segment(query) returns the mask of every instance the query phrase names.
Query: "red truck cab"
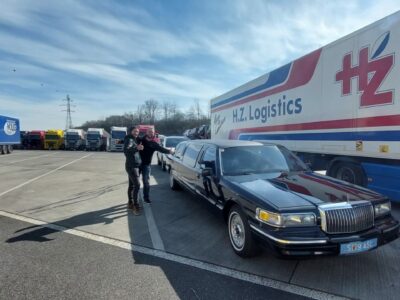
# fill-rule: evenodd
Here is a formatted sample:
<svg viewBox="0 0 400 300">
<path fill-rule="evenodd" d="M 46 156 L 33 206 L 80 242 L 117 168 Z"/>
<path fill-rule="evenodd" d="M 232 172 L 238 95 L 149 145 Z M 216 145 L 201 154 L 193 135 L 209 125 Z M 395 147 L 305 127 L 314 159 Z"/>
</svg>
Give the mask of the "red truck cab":
<svg viewBox="0 0 400 300">
<path fill-rule="evenodd" d="M 139 137 L 142 138 L 146 133 L 149 128 L 151 128 L 153 129 L 155 133 L 155 137 L 154 139 L 158 144 L 160 141 L 159 137 L 158 139 L 158 134 L 155 130 L 155 126 L 153 125 L 137 125 L 137 127 L 139 130 Z"/>
<path fill-rule="evenodd" d="M 29 131 L 27 135 L 27 148 L 30 149 L 35 149 L 40 150 L 44 149 L 44 143 L 45 135 L 45 131 L 41 130 L 31 130 L 33 131 Z"/>
</svg>

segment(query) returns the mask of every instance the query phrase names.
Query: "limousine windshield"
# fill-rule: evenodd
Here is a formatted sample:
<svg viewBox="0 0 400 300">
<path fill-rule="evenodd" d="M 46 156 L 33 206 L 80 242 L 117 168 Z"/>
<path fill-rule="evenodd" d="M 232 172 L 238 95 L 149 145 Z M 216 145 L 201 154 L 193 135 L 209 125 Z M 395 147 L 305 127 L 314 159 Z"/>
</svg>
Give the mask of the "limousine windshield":
<svg viewBox="0 0 400 300">
<path fill-rule="evenodd" d="M 307 166 L 298 158 L 286 148 L 273 145 L 265 145 L 261 146 L 234 147 L 221 149 L 221 166 L 223 174 L 228 176 L 243 175 L 277 172 L 300 172 L 308 170 Z"/>
</svg>

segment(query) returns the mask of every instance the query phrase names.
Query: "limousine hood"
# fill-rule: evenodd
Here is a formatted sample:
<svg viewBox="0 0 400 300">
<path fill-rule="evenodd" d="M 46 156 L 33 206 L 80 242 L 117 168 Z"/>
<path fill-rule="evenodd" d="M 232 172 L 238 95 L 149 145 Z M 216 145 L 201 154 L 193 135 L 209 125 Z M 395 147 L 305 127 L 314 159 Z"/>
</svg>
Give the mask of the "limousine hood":
<svg viewBox="0 0 400 300">
<path fill-rule="evenodd" d="M 323 203 L 329 203 L 364 200 L 374 201 L 383 198 L 383 196 L 370 190 L 357 186 L 329 177 L 310 172 L 304 172 L 291 175 L 284 175 L 281 173 L 275 173 L 230 177 L 228 179 L 244 192 L 249 193 L 261 200 L 268 202 L 280 209 L 285 209 L 307 207 L 314 207 Z"/>
</svg>

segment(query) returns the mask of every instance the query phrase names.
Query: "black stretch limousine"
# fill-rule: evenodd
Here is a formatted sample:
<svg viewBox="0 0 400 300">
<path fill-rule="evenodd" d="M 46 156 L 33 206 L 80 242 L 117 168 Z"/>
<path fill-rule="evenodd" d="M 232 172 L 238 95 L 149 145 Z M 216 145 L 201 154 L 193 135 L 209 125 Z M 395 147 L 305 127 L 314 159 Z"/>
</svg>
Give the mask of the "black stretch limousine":
<svg viewBox="0 0 400 300">
<path fill-rule="evenodd" d="M 170 186 L 174 191 L 181 186 L 209 201 L 222 212 L 226 218 L 231 245 L 236 253 L 241 256 L 251 256 L 257 253 L 258 245 L 255 240 L 261 241 L 282 255 L 320 255 L 329 254 L 340 255 L 357 253 L 373 249 L 398 238 L 399 222 L 391 216 L 391 205 L 389 199 L 373 191 L 313 172 L 298 158 L 286 148 L 279 145 L 260 142 L 222 140 L 195 140 L 179 143 L 174 155 L 170 157 Z"/>
</svg>

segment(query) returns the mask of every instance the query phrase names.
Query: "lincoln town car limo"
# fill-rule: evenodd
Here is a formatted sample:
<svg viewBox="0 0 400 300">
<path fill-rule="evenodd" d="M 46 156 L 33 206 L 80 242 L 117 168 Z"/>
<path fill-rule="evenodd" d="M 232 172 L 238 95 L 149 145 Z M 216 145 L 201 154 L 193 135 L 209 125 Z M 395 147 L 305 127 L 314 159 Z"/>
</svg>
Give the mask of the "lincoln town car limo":
<svg viewBox="0 0 400 300">
<path fill-rule="evenodd" d="M 390 200 L 386 197 L 367 189 L 312 172 L 301 160 L 283 146 L 259 142 L 223 140 L 182 141 L 176 148 L 175 154 L 171 157 L 170 186 L 174 191 L 182 187 L 208 201 L 224 214 L 226 220 L 231 246 L 238 255 L 245 257 L 252 256 L 258 253 L 260 243 L 273 249 L 281 255 L 323 255 L 327 254 L 340 255 L 352 254 L 372 250 L 398 238 L 399 222 L 392 217 Z"/>
</svg>

